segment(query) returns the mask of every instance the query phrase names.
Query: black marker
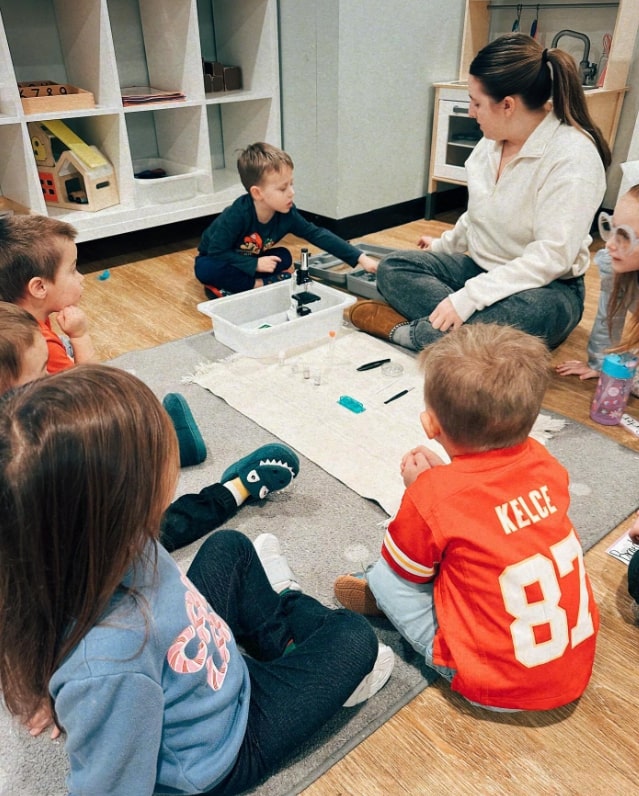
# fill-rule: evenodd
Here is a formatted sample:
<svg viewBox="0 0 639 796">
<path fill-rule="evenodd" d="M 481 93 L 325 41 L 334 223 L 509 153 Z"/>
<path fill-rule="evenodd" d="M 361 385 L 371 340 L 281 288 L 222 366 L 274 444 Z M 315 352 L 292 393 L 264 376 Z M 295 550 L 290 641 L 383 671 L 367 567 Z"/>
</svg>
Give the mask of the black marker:
<svg viewBox="0 0 639 796">
<path fill-rule="evenodd" d="M 390 362 L 390 358 L 386 358 L 364 364 L 356 368 L 357 371 L 365 371 L 379 367 L 389 362 Z"/>
<path fill-rule="evenodd" d="M 403 396 L 409 392 L 413 389 L 414 389 L 412 386 L 411 388 L 405 389 L 394 395 L 389 398 L 382 403 L 387 404 Z"/>
</svg>

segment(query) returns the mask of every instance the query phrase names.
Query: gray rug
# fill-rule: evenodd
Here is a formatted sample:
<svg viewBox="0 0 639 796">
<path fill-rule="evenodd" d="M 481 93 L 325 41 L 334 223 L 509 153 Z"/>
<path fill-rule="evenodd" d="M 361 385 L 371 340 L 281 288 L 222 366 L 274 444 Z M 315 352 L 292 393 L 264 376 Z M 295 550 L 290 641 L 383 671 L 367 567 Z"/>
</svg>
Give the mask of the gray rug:
<svg viewBox="0 0 639 796">
<path fill-rule="evenodd" d="M 337 575 L 360 568 L 377 558 L 387 515 L 374 503 L 364 499 L 308 460 L 301 456 L 301 471 L 292 488 L 272 496 L 260 505 L 244 505 L 228 525 L 254 538 L 261 532 L 276 533 L 303 589 L 328 605 L 333 605 L 332 584 Z M 113 364 L 136 373 L 161 397 L 168 392 L 181 392 L 187 398 L 207 444 L 208 458 L 202 465 L 182 471 L 178 493 L 197 491 L 218 478 L 226 466 L 256 447 L 273 440 L 273 436 L 203 388 L 181 380 L 203 362 L 217 360 L 231 353 L 208 332 L 143 352 L 135 352 L 116 359 Z M 551 451 L 570 471 L 572 483 L 572 518 L 586 550 L 638 508 L 635 492 L 624 487 L 637 481 L 631 474 L 639 469 L 639 455 L 568 419 L 564 428 L 546 443 Z M 299 793 L 428 685 L 427 675 L 418 658 L 383 620 L 374 623 L 379 638 L 393 648 L 397 656 L 394 673 L 386 687 L 358 709 L 341 711 L 288 765 L 252 792 L 261 796 L 286 796 Z M 63 742 L 51 742 L 48 737 L 32 738 L 0 710 L 0 796 L 63 796 L 66 765 Z M 197 548 L 197 543 L 174 554 L 181 564 L 188 565 Z M 623 471 L 624 479 L 601 477 Z"/>
</svg>

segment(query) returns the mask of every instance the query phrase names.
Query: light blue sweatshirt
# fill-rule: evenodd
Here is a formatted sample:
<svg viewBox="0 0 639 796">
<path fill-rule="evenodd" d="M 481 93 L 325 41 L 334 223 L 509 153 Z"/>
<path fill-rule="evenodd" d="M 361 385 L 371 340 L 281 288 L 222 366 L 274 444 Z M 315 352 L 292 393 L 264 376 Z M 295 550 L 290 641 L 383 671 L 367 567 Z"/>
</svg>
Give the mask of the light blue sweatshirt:
<svg viewBox="0 0 639 796">
<path fill-rule="evenodd" d="M 248 670 L 227 625 L 210 607 L 161 546 L 157 546 L 158 564 L 156 574 L 153 565 L 155 547 L 151 544 L 139 568 L 127 577 L 127 584 L 134 577 L 140 598 L 114 598 L 111 611 L 100 624 L 91 629 L 51 678 L 50 687 L 60 723 L 67 733 L 66 749 L 71 765 L 67 784 L 70 794 L 87 796 L 169 794 L 194 794 L 210 789 L 226 775 L 234 763 L 246 729 L 250 690 Z"/>
<path fill-rule="evenodd" d="M 637 301 L 635 300 L 629 308 L 613 316 L 610 328 L 607 319 L 607 308 L 614 284 L 614 271 L 610 254 L 606 248 L 602 248 L 595 253 L 594 260 L 600 272 L 600 289 L 597 312 L 589 338 L 587 347 L 588 359 L 588 366 L 594 370 L 601 370 L 604 357 L 608 349 L 618 344 L 621 339 L 626 319 L 627 313 L 637 314 Z M 632 395 L 639 396 L 639 369 L 635 374 L 631 391 Z"/>
</svg>

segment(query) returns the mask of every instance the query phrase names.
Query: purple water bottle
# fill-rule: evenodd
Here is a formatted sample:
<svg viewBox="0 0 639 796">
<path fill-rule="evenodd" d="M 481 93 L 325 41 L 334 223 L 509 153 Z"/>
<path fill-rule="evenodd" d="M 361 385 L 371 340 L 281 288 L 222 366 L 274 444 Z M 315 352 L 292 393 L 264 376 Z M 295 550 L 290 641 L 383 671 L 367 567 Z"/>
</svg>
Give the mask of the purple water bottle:
<svg viewBox="0 0 639 796">
<path fill-rule="evenodd" d="M 591 419 L 601 424 L 608 425 L 614 425 L 619 423 L 626 407 L 633 382 L 633 378 L 638 359 L 630 358 L 626 355 L 608 354 L 604 358 L 600 375 L 595 394 L 591 405 L 590 414 Z"/>
</svg>

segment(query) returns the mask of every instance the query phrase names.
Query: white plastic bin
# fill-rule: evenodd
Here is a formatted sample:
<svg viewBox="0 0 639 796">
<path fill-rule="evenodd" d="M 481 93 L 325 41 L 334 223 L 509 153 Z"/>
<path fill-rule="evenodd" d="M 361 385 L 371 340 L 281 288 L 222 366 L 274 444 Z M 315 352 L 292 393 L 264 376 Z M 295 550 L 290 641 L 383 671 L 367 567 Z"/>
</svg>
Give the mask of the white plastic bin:
<svg viewBox="0 0 639 796">
<path fill-rule="evenodd" d="M 257 358 L 275 355 L 280 351 L 300 346 L 327 336 L 331 330 L 337 331 L 342 324 L 344 309 L 357 301 L 356 297 L 317 282 L 312 282 L 305 287 L 308 291 L 320 297 L 319 301 L 309 302 L 310 314 L 289 321 L 286 314 L 291 305 L 291 279 L 279 283 L 202 303 L 198 305 L 198 310 L 211 317 L 215 336 L 219 342 L 246 356 Z"/>
<path fill-rule="evenodd" d="M 205 177 L 204 171 L 168 160 L 159 158 L 150 158 L 133 161 L 134 174 L 153 169 L 162 168 L 168 176 L 150 179 L 135 178 L 136 196 L 140 204 L 146 205 L 160 203 L 171 203 L 191 198 L 195 196 L 206 187 L 200 184 Z"/>
</svg>

